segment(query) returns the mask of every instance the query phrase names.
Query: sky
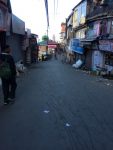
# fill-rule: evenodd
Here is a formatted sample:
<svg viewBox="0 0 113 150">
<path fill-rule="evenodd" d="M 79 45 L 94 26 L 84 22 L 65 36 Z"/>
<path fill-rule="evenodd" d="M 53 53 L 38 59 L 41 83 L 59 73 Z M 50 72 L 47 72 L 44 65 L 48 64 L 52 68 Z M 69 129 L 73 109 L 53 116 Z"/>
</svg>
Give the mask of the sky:
<svg viewBox="0 0 113 150">
<path fill-rule="evenodd" d="M 31 29 L 32 33 L 38 34 L 40 39 L 42 36 L 47 33 L 47 23 L 45 7 L 44 0 L 10 0 L 11 2 L 12 9 L 13 13 L 14 14 L 22 20 L 25 21 L 26 28 L 27 28 Z M 64 22 L 65 22 L 66 18 L 69 16 L 72 11 L 73 7 L 81 1 L 82 0 L 52 0 L 48 0 L 49 16 L 49 20 L 50 24 L 49 29 L 49 37 L 52 38 L 55 33 L 56 40 L 57 39 L 59 38 L 59 34 L 61 29 L 61 23 Z M 55 8 L 54 5 L 54 1 L 55 1 Z"/>
</svg>

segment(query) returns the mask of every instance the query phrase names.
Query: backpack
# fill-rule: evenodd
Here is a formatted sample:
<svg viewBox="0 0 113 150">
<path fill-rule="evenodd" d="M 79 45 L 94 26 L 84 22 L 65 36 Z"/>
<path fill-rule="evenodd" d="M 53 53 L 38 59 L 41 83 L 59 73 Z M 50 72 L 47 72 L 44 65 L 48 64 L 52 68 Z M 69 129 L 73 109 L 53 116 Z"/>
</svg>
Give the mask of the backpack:
<svg viewBox="0 0 113 150">
<path fill-rule="evenodd" d="M 0 78 L 2 78 L 6 79 L 10 78 L 11 74 L 11 71 L 9 63 L 7 62 L 7 58 L 5 58 L 5 61 L 0 60 Z"/>
</svg>

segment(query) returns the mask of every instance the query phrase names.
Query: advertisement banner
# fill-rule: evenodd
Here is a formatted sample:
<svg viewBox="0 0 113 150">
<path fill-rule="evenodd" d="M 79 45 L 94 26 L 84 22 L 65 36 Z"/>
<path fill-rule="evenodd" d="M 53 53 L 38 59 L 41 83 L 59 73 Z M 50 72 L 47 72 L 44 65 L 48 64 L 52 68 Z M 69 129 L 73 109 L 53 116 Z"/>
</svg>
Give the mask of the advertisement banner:
<svg viewBox="0 0 113 150">
<path fill-rule="evenodd" d="M 99 50 L 106 51 L 113 52 L 113 41 L 107 40 L 100 40 L 99 43 Z"/>
</svg>

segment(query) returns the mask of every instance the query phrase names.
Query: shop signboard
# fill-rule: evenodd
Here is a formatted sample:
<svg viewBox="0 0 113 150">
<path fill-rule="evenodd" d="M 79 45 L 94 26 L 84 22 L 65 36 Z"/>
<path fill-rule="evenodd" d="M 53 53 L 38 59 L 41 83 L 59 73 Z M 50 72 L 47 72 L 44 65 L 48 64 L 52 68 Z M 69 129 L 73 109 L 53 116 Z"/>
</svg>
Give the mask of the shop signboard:
<svg viewBox="0 0 113 150">
<path fill-rule="evenodd" d="M 100 40 L 99 43 L 99 50 L 107 51 L 111 51 L 111 47 L 110 42 L 109 40 Z"/>
<path fill-rule="evenodd" d="M 106 51 L 113 52 L 113 41 L 107 40 L 100 40 L 99 43 L 99 50 Z"/>
</svg>

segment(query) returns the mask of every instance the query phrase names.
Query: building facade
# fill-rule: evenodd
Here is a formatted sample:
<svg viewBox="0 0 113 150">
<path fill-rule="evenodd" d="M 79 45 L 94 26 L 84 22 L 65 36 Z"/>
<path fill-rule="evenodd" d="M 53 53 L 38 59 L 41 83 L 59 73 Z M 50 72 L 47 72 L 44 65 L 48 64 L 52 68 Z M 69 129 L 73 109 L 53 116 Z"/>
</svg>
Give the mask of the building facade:
<svg viewBox="0 0 113 150">
<path fill-rule="evenodd" d="M 3 51 L 4 47 L 6 43 L 6 31 L 7 33 L 10 29 L 11 21 L 11 16 L 12 10 L 11 9 L 10 0 L 0 0 L 0 52 Z"/>
<path fill-rule="evenodd" d="M 86 48 L 90 47 L 92 54 L 91 69 L 93 70 L 97 70 L 97 67 L 106 68 L 108 72 L 113 69 L 113 31 L 113 0 L 92 0 L 92 3 L 91 0 L 90 0 L 88 4 L 90 9 L 89 8 L 89 12 L 87 15 L 87 29 L 86 36 L 84 41 L 84 45 Z"/>
</svg>

